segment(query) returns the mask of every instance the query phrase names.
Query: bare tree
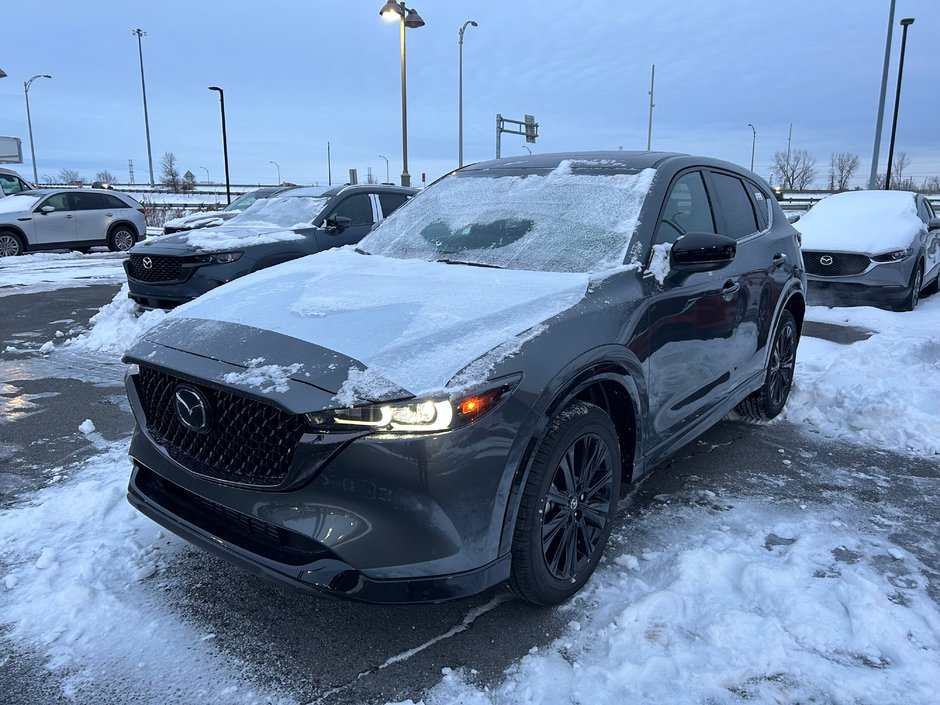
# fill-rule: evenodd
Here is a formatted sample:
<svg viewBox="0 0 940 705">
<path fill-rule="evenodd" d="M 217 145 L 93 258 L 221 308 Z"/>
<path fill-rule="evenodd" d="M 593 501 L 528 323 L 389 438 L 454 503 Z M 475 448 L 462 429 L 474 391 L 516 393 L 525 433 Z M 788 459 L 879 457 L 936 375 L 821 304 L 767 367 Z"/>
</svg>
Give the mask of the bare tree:
<svg viewBox="0 0 940 705">
<path fill-rule="evenodd" d="M 108 170 L 103 170 L 96 173 L 94 181 L 104 184 L 111 184 L 117 181 L 116 177 Z"/>
<path fill-rule="evenodd" d="M 175 155 L 170 152 L 165 152 L 161 160 L 161 183 L 169 188 L 175 193 L 180 191 L 181 182 L 180 175 Z"/>
<path fill-rule="evenodd" d="M 852 177 L 859 167 L 860 163 L 859 157 L 854 154 L 846 152 L 833 153 L 830 160 L 829 185 L 830 190 L 841 191 L 846 190 Z"/>
<path fill-rule="evenodd" d="M 816 177 L 816 159 L 806 149 L 799 149 L 791 152 L 788 159 L 787 152 L 776 152 L 774 158 L 773 173 L 784 190 L 801 190 L 812 184 Z"/>
<path fill-rule="evenodd" d="M 85 182 L 85 180 L 76 170 L 68 168 L 61 168 L 56 177 L 57 182 L 63 184 L 71 184 L 76 183 L 81 184 Z"/>
<path fill-rule="evenodd" d="M 903 177 L 903 172 L 911 163 L 910 156 L 905 152 L 899 152 L 895 157 L 890 173 L 891 179 L 891 188 L 895 190 L 913 190 L 913 184 L 912 179 L 905 180 Z"/>
<path fill-rule="evenodd" d="M 923 190 L 926 192 L 934 194 L 940 194 L 940 176 L 935 175 L 925 179 Z"/>
</svg>

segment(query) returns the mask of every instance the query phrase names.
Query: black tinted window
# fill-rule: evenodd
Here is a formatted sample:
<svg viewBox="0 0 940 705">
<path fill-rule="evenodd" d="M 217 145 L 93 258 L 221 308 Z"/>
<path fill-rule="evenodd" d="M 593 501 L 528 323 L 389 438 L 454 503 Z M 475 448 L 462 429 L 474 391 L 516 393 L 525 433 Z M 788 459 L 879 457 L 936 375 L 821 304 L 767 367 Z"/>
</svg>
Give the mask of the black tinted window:
<svg viewBox="0 0 940 705">
<path fill-rule="evenodd" d="M 350 218 L 352 226 L 359 225 L 370 225 L 374 222 L 372 212 L 371 201 L 368 195 L 364 194 L 358 194 L 350 197 L 343 201 L 332 213 L 330 217 L 340 216 Z"/>
<path fill-rule="evenodd" d="M 752 196 L 757 207 L 757 216 L 760 229 L 763 230 L 767 228 L 770 222 L 770 197 L 761 188 L 751 181 L 747 180 L 745 183 Z"/>
<path fill-rule="evenodd" d="M 405 194 L 383 193 L 379 194 L 379 199 L 383 215 L 383 217 L 387 217 L 409 199 Z"/>
<path fill-rule="evenodd" d="M 680 177 L 674 184 L 666 201 L 664 210 L 658 226 L 655 240 L 656 244 L 675 242 L 678 237 L 689 232 L 716 233 L 714 221 L 707 192 L 700 172 L 691 172 Z"/>
<path fill-rule="evenodd" d="M 99 194 L 99 198 L 103 200 L 105 209 L 122 209 L 129 208 L 130 206 L 117 197 L 109 194 Z"/>
<path fill-rule="evenodd" d="M 97 194 L 87 193 L 69 193 L 70 208 L 73 210 L 96 210 L 104 208 L 105 206 L 102 200 Z"/>
<path fill-rule="evenodd" d="M 725 231 L 720 234 L 735 238 L 744 237 L 758 231 L 758 227 L 755 218 L 754 208 L 741 180 L 735 177 L 719 173 L 713 173 L 712 177 L 721 214 L 723 218 Z"/>
</svg>

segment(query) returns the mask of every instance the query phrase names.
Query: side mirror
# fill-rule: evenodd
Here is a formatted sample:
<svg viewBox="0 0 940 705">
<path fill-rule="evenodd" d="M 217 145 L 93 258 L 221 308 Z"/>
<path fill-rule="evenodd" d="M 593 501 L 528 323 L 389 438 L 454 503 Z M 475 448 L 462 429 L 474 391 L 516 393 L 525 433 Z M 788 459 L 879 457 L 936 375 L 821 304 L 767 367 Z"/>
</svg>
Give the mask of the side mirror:
<svg viewBox="0 0 940 705">
<path fill-rule="evenodd" d="M 734 258 L 736 253 L 736 243 L 733 239 L 720 235 L 709 233 L 687 233 L 678 239 L 673 245 L 670 251 L 670 269 L 681 272 L 700 272 L 720 269 L 731 262 Z"/>
<path fill-rule="evenodd" d="M 787 221 L 792 224 L 800 220 L 802 214 L 796 213 L 791 213 L 786 215 Z"/>
<path fill-rule="evenodd" d="M 325 221 L 328 228 L 334 228 L 341 231 L 352 224 L 352 219 L 344 216 L 332 216 Z"/>
<path fill-rule="evenodd" d="M 45 215 L 55 211 L 55 207 L 48 205 L 41 207 L 40 212 Z"/>
<path fill-rule="evenodd" d="M 928 231 L 940 230 L 940 217 L 929 218 L 928 227 Z"/>
</svg>

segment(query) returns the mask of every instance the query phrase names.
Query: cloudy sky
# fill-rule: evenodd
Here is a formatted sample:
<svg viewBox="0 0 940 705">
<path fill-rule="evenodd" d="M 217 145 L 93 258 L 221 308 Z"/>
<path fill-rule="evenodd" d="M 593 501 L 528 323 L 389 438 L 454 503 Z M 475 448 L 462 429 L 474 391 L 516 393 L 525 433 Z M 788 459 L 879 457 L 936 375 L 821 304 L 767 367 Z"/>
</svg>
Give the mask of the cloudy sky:
<svg viewBox="0 0 940 705">
<path fill-rule="evenodd" d="M 657 65 L 652 148 L 709 155 L 749 165 L 752 122 L 757 129 L 756 171 L 767 178 L 774 152 L 787 148 L 788 125 L 793 124 L 792 147 L 809 149 L 818 159 L 820 187 L 824 185 L 829 155 L 837 150 L 858 153 L 862 164 L 856 181 L 862 183 L 870 167 L 889 0 L 838 0 L 628 2 L 624 0 L 512 0 L 498 3 L 414 0 L 427 26 L 408 31 L 409 171 L 416 182 L 424 171 L 429 181 L 457 164 L 457 30 L 466 19 L 479 22 L 466 31 L 464 50 L 464 151 L 466 163 L 495 156 L 495 114 L 521 119 L 528 112 L 541 124 L 535 151 L 646 148 L 650 64 Z M 0 0 L 4 28 L 0 56 L 0 135 L 22 137 L 26 163 L 15 169 L 31 176 L 22 81 L 37 73 L 54 77 L 32 83 L 30 98 L 39 175 L 73 167 L 86 177 L 106 168 L 126 182 L 131 158 L 137 182 L 147 181 L 147 160 L 135 26 L 146 30 L 143 45 L 155 169 L 166 150 L 200 179 L 223 179 L 218 97 L 207 86 L 224 87 L 233 183 L 274 183 L 278 161 L 282 179 L 298 183 L 326 183 L 328 140 L 331 144 L 333 181 L 344 181 L 350 167 L 385 178 L 385 154 L 394 181 L 401 170 L 401 110 L 398 27 L 379 18 L 380 0 L 275 0 L 247 3 L 216 0 L 143 2 L 126 0 L 19 2 Z M 940 1 L 897 0 L 897 18 L 916 16 L 908 36 L 897 150 L 911 155 L 908 174 L 920 180 L 940 173 L 940 89 L 937 84 Z M 895 29 L 881 161 L 886 161 L 900 42 L 900 28 Z M 503 156 L 525 153 L 523 137 L 503 136 Z"/>
</svg>

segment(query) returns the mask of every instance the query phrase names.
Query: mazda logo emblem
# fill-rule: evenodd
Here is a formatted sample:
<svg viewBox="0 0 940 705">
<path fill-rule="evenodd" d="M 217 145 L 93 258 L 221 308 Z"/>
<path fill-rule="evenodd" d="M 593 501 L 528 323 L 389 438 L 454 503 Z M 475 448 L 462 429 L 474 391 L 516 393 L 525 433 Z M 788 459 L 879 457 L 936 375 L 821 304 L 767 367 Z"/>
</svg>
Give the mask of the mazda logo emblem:
<svg viewBox="0 0 940 705">
<path fill-rule="evenodd" d="M 204 433 L 209 430 L 211 422 L 211 416 L 209 403 L 202 393 L 196 389 L 187 385 L 179 385 L 176 389 L 174 397 L 176 413 L 183 426 L 188 429 L 198 433 Z"/>
<path fill-rule="evenodd" d="M 145 269 L 151 269 L 153 265 L 152 259 L 149 257 L 144 257 L 142 261 L 142 264 Z"/>
<path fill-rule="evenodd" d="M 827 266 L 832 265 L 833 261 L 832 257 L 828 255 L 827 255 L 820 257 L 820 264 Z"/>
</svg>

